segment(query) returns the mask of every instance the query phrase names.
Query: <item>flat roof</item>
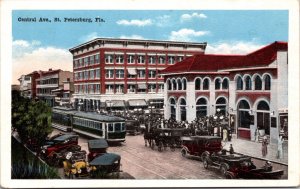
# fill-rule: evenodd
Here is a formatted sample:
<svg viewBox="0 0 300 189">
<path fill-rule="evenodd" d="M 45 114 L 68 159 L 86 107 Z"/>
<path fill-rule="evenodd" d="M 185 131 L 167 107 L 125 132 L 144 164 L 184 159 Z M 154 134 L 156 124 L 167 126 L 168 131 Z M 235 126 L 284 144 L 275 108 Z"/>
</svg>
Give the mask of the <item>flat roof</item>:
<svg viewBox="0 0 300 189">
<path fill-rule="evenodd" d="M 89 113 L 74 111 L 73 114 L 74 116 L 83 118 L 92 119 L 98 121 L 115 122 L 123 122 L 126 120 L 120 117 L 107 115 L 95 113 L 90 113 L 89 111 Z"/>
</svg>

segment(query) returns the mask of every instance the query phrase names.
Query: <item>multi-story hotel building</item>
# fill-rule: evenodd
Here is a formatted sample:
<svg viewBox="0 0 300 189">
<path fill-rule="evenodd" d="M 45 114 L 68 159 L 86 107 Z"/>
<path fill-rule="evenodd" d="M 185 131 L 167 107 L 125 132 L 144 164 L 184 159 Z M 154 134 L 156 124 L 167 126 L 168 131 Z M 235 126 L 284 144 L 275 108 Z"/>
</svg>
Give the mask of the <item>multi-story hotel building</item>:
<svg viewBox="0 0 300 189">
<path fill-rule="evenodd" d="M 90 111 L 99 110 L 102 104 L 106 104 L 105 106 L 115 107 L 128 105 L 129 106 L 141 106 L 146 105 L 146 102 L 159 100 L 163 101 L 164 82 L 163 77 L 157 75 L 158 71 L 163 69 L 184 59 L 195 54 L 203 54 L 206 47 L 206 43 L 194 43 L 166 41 L 145 40 L 123 39 L 98 38 L 77 46 L 69 50 L 73 56 L 73 66 L 75 91 L 74 95 L 75 101 L 75 107 L 83 110 Z"/>
<path fill-rule="evenodd" d="M 287 126 L 288 106 L 288 44 L 285 42 L 275 42 L 267 46 L 249 54 L 245 55 L 212 55 L 206 54 L 198 55 L 188 58 L 177 64 L 170 66 L 160 72 L 164 77 L 165 84 L 164 103 L 166 107 L 163 112 L 166 119 L 172 117 L 178 120 L 183 120 L 192 121 L 197 117 L 209 115 L 214 115 L 218 109 L 225 114 L 229 113 L 230 119 L 230 123 L 239 138 L 250 139 L 254 140 L 255 134 L 257 129 L 269 136 L 272 143 L 276 143 L 280 132 L 282 132 L 286 134 L 288 130 Z"/>
<path fill-rule="evenodd" d="M 48 71 L 40 71 L 40 76 L 36 81 L 36 90 L 37 96 L 39 100 L 43 100 L 48 104 L 51 106 L 60 105 L 62 101 L 62 98 L 70 98 L 70 91 L 72 94 L 72 86 L 64 86 L 67 84 L 72 85 L 73 77 L 73 73 L 68 71 L 56 70 L 49 69 Z M 66 102 L 66 100 L 64 99 L 63 100 Z"/>
<path fill-rule="evenodd" d="M 34 99 L 36 98 L 36 78 L 37 80 L 40 76 L 40 71 L 35 71 L 31 73 L 26 75 L 23 75 L 18 79 L 20 83 L 20 91 L 22 96 L 27 98 Z"/>
</svg>

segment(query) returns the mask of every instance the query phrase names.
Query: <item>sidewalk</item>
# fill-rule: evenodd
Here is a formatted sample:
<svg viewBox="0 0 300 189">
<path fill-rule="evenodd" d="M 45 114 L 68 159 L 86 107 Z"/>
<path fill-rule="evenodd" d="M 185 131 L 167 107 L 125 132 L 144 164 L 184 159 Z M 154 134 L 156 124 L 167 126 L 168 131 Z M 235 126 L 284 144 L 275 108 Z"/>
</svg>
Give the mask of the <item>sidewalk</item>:
<svg viewBox="0 0 300 189">
<path fill-rule="evenodd" d="M 276 158 L 277 152 L 277 144 L 270 144 L 266 147 L 268 147 L 268 153 L 266 157 L 263 157 L 261 147 L 262 149 L 262 143 L 260 143 L 252 141 L 247 140 L 239 139 L 236 138 L 236 135 L 233 135 L 233 137 L 231 141 L 226 143 L 224 147 L 225 149 L 229 150 L 229 147 L 231 143 L 235 152 L 255 157 L 272 161 L 281 163 L 288 164 L 288 143 L 286 140 L 283 144 L 283 157 L 282 159 L 278 159 Z"/>
</svg>

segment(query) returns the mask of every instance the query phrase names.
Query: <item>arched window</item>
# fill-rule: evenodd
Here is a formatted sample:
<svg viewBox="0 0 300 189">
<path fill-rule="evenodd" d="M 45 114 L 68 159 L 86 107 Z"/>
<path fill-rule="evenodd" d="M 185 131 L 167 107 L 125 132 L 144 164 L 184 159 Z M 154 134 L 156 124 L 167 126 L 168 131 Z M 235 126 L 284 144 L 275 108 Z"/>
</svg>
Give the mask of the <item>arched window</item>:
<svg viewBox="0 0 300 189">
<path fill-rule="evenodd" d="M 173 79 L 172 82 L 173 90 L 177 90 L 177 84 L 175 79 Z"/>
<path fill-rule="evenodd" d="M 201 79 L 199 78 L 198 77 L 195 81 L 195 90 L 200 90 L 201 88 Z"/>
<path fill-rule="evenodd" d="M 169 100 L 170 104 L 170 110 L 171 116 L 169 116 L 173 119 L 176 119 L 176 102 L 174 98 L 172 98 Z"/>
<path fill-rule="evenodd" d="M 221 88 L 221 79 L 217 78 L 215 81 L 215 90 L 220 90 Z"/>
<path fill-rule="evenodd" d="M 167 81 L 167 86 L 168 90 L 172 90 L 172 85 L 170 80 Z"/>
<path fill-rule="evenodd" d="M 264 84 L 265 90 L 271 90 L 271 77 L 268 75 L 266 75 L 264 79 Z"/>
<path fill-rule="evenodd" d="M 186 121 L 186 103 L 185 99 L 181 98 L 179 102 L 181 103 L 179 103 L 180 109 L 180 120 L 182 121 Z"/>
<path fill-rule="evenodd" d="M 238 127 L 243 128 L 250 128 L 251 118 L 249 111 L 250 111 L 250 107 L 247 101 L 245 100 L 241 100 L 238 106 Z"/>
<path fill-rule="evenodd" d="M 181 79 L 177 79 L 178 90 L 182 90 L 182 84 Z"/>
<path fill-rule="evenodd" d="M 228 89 L 229 83 L 228 79 L 226 78 L 224 78 L 222 84 L 222 89 Z"/>
<path fill-rule="evenodd" d="M 187 82 L 185 78 L 182 80 L 183 86 L 183 90 L 186 90 L 187 86 Z"/>
<path fill-rule="evenodd" d="M 250 76 L 246 76 L 245 81 L 246 88 L 244 89 L 249 90 L 251 90 L 252 89 L 252 85 L 251 78 Z"/>
<path fill-rule="evenodd" d="M 203 90 L 209 90 L 209 79 L 207 78 L 206 77 L 203 81 Z"/>
<path fill-rule="evenodd" d="M 255 90 L 262 90 L 262 81 L 260 77 L 260 76 L 257 75 L 254 80 L 255 84 Z"/>
<path fill-rule="evenodd" d="M 221 97 L 217 99 L 216 104 L 216 113 L 218 112 L 223 115 L 226 115 L 227 110 L 226 106 L 227 108 L 227 103 L 225 102 L 227 102 L 225 98 Z"/>
<path fill-rule="evenodd" d="M 257 106 L 257 126 L 259 130 L 265 130 L 265 134 L 269 135 L 270 133 L 270 115 L 269 111 L 270 109 L 268 104 L 264 101 L 260 101 Z"/>
<path fill-rule="evenodd" d="M 203 117 L 207 115 L 207 100 L 205 98 L 201 98 L 197 100 L 196 105 L 196 117 Z"/>
<path fill-rule="evenodd" d="M 237 87 L 236 85 L 237 90 L 243 90 L 243 81 L 241 77 L 242 76 L 238 76 L 236 83 Z"/>
</svg>

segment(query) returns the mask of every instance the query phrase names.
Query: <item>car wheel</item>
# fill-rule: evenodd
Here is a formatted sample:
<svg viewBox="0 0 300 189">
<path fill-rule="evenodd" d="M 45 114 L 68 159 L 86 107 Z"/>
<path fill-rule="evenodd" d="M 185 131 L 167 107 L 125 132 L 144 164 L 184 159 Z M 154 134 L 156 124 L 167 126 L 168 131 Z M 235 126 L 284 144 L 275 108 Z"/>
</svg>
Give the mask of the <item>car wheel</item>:
<svg viewBox="0 0 300 189">
<path fill-rule="evenodd" d="M 181 155 L 184 157 L 186 157 L 187 153 L 188 152 L 184 149 L 181 150 Z"/>
<path fill-rule="evenodd" d="M 220 169 L 221 174 L 224 176 L 226 176 L 226 172 L 227 172 L 229 168 L 228 164 L 221 164 Z"/>
<path fill-rule="evenodd" d="M 231 172 L 227 171 L 225 175 L 225 178 L 228 179 L 235 179 L 236 178 L 234 174 Z"/>
<path fill-rule="evenodd" d="M 208 158 L 206 156 L 203 161 L 203 165 L 205 169 L 208 169 L 209 165 Z"/>
</svg>

